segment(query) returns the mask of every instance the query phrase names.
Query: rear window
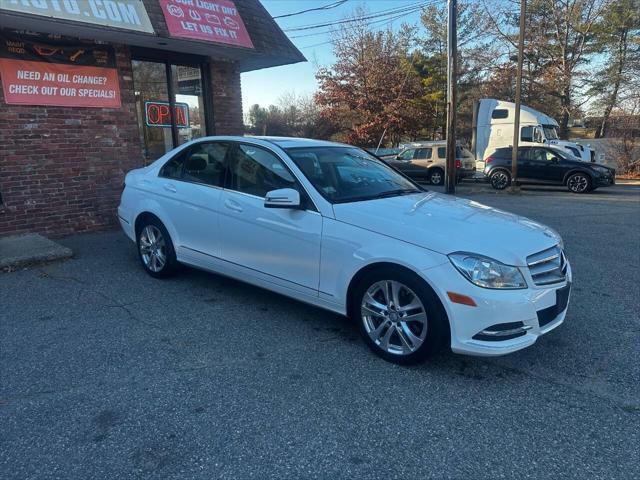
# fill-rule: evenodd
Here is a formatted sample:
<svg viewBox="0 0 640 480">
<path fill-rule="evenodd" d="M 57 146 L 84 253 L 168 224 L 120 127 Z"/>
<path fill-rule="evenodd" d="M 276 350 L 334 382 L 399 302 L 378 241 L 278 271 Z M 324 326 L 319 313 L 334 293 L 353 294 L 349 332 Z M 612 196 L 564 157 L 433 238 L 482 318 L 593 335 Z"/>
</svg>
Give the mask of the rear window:
<svg viewBox="0 0 640 480">
<path fill-rule="evenodd" d="M 502 158 L 511 158 L 512 156 L 512 149 L 510 148 L 498 148 L 492 155 L 493 157 Z"/>
<path fill-rule="evenodd" d="M 467 150 L 460 147 L 456 147 L 456 157 L 457 159 L 461 159 L 466 156 L 464 152 L 465 150 L 470 154 L 468 155 L 472 157 L 471 153 Z M 446 158 L 446 147 L 439 147 L 438 150 L 438 158 Z"/>
</svg>

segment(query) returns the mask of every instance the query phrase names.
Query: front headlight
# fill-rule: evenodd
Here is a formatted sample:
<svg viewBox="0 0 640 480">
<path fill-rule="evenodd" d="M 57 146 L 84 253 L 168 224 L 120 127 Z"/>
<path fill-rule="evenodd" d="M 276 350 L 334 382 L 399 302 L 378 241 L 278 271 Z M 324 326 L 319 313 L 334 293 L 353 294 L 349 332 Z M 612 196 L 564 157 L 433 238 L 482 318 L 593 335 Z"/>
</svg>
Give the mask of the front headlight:
<svg viewBox="0 0 640 480">
<path fill-rule="evenodd" d="M 493 289 L 523 289 L 527 287 L 526 281 L 518 268 L 513 266 L 506 265 L 496 260 L 476 254 L 463 252 L 457 252 L 448 255 L 448 257 L 455 268 L 468 280 L 479 287 Z"/>
<path fill-rule="evenodd" d="M 602 174 L 606 174 L 610 171 L 609 170 L 608 168 L 595 165 L 592 165 L 591 168 L 597 172 L 598 172 Z"/>
</svg>

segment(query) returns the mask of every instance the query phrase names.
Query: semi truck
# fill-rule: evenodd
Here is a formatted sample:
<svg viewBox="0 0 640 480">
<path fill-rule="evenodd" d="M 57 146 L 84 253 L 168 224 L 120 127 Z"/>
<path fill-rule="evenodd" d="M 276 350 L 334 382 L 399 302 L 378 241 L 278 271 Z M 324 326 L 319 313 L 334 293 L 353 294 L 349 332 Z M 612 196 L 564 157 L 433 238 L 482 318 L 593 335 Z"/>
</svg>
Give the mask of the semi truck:
<svg viewBox="0 0 640 480">
<path fill-rule="evenodd" d="M 514 133 L 515 103 L 493 99 L 482 99 L 474 103 L 473 118 L 472 143 L 472 151 L 476 160 L 476 171 L 483 172 L 485 159 L 498 148 L 513 146 Z M 559 127 L 557 121 L 545 114 L 521 104 L 520 119 L 520 135 L 519 146 L 552 145 L 562 148 L 582 161 L 595 162 L 595 154 L 589 145 L 559 139 L 558 133 Z"/>
</svg>

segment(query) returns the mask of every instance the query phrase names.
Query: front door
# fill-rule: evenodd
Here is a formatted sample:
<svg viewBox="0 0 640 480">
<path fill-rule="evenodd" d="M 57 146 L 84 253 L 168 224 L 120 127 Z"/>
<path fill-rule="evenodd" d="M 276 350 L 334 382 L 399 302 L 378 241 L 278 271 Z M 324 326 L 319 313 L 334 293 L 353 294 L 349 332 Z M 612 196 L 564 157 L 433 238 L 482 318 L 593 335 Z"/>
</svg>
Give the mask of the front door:
<svg viewBox="0 0 640 480">
<path fill-rule="evenodd" d="M 273 153 L 263 148 L 247 144 L 238 144 L 230 155 L 228 183 L 220 201 L 220 224 L 221 258 L 241 269 L 248 275 L 253 275 L 305 293 L 317 294 L 319 280 L 320 246 L 322 227 L 322 216 L 316 211 L 303 190 L 284 163 Z M 267 192 L 281 188 L 295 188 L 301 192 L 301 197 L 306 204 L 304 209 L 287 209 L 265 208 L 264 201 Z"/>
</svg>

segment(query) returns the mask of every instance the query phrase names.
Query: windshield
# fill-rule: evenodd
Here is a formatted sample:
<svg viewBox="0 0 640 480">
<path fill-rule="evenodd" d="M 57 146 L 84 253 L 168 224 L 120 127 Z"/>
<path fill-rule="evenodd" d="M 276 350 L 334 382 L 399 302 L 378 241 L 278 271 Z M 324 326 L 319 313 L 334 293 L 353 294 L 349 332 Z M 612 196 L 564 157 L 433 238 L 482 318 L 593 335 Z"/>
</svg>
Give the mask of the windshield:
<svg viewBox="0 0 640 480">
<path fill-rule="evenodd" d="M 307 147 L 286 149 L 287 153 L 322 196 L 332 203 L 342 203 L 415 193 L 422 191 L 418 186 L 376 158 L 362 150 L 354 147 Z"/>
<path fill-rule="evenodd" d="M 544 134 L 546 139 L 549 140 L 556 140 L 559 138 L 558 136 L 556 127 L 553 125 L 543 125 Z"/>
</svg>

